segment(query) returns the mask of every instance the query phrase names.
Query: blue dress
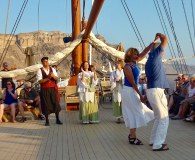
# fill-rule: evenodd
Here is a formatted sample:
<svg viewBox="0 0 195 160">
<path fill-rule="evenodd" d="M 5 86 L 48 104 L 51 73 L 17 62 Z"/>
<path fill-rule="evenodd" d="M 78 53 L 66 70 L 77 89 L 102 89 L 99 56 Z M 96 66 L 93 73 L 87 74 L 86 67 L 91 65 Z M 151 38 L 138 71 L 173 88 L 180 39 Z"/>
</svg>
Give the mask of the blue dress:
<svg viewBox="0 0 195 160">
<path fill-rule="evenodd" d="M 9 105 L 13 103 L 17 103 L 17 99 L 13 98 L 13 97 L 6 89 L 5 101 L 4 99 L 4 104 Z M 13 95 L 15 92 L 15 90 L 12 90 Z"/>
</svg>

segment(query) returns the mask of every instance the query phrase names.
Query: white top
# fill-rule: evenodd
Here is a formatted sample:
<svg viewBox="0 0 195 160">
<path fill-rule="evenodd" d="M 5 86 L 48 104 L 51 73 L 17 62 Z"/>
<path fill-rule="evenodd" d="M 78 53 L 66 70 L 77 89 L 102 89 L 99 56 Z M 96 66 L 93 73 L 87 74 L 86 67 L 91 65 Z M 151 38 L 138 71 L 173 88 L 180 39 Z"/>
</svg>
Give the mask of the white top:
<svg viewBox="0 0 195 160">
<path fill-rule="evenodd" d="M 118 81 L 122 81 L 122 85 L 124 82 L 124 74 L 123 70 L 124 69 L 120 70 L 116 69 L 118 70 L 112 72 L 110 77 L 111 85 L 111 90 L 113 90 L 116 86 L 116 82 Z"/>
<path fill-rule="evenodd" d="M 40 68 L 37 72 L 37 81 L 39 81 L 43 79 L 41 70 Z M 53 74 L 57 77 L 58 77 L 56 70 L 53 68 L 52 67 Z M 45 71 L 46 75 L 48 75 L 50 70 L 49 68 L 48 70 L 44 68 L 42 69 Z"/>
<path fill-rule="evenodd" d="M 188 88 L 188 96 L 190 97 L 195 96 L 195 86 L 192 90 L 191 86 L 191 84 Z"/>
<path fill-rule="evenodd" d="M 85 102 L 87 102 L 92 101 L 90 102 L 94 103 L 95 97 L 95 92 L 88 91 L 88 89 L 90 86 L 91 84 L 91 87 L 95 87 L 97 85 L 98 81 L 98 78 L 96 81 L 94 78 L 94 72 L 88 71 L 84 71 L 80 73 L 79 72 L 78 77 L 77 83 L 78 87 L 79 97 L 80 101 Z M 84 77 L 83 81 L 82 78 L 82 77 Z M 92 81 L 92 82 L 89 81 L 93 80 Z"/>
</svg>

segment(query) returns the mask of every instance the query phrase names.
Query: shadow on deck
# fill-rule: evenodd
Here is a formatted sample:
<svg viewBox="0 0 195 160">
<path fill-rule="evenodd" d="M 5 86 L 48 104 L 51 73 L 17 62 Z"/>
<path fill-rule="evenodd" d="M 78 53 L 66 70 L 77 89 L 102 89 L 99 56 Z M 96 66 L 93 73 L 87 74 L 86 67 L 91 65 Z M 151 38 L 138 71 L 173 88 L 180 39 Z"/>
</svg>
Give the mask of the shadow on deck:
<svg viewBox="0 0 195 160">
<path fill-rule="evenodd" d="M 100 124 L 95 124 L 83 125 L 78 122 L 78 111 L 66 112 L 63 110 L 61 113 L 61 118 L 64 123 L 61 127 L 55 124 L 55 120 L 53 114 L 51 117 L 51 127 L 45 127 L 43 121 L 28 121 L 25 123 L 15 123 L 17 124 L 5 123 L 1 124 L 0 129 L 0 159 L 5 160 L 48 160 L 46 159 L 55 160 L 89 160 L 87 159 L 96 160 L 138 160 L 142 159 L 147 160 L 195 160 L 195 123 L 188 123 L 181 121 L 170 121 L 167 141 L 171 150 L 164 152 L 152 152 L 151 148 L 148 144 L 152 123 L 147 127 L 142 128 L 138 130 L 138 135 L 141 140 L 143 140 L 144 146 L 133 146 L 129 144 L 127 140 L 128 130 L 125 126 L 124 123 L 120 124 L 115 123 L 112 114 L 112 110 L 108 106 L 100 109 L 101 120 Z"/>
</svg>

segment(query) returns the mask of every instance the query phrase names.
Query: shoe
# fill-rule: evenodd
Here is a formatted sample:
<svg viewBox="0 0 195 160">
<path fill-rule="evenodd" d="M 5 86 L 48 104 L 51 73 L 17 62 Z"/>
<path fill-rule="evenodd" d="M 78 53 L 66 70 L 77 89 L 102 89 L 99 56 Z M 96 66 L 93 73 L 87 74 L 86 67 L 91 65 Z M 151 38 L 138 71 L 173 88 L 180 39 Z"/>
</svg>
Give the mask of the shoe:
<svg viewBox="0 0 195 160">
<path fill-rule="evenodd" d="M 192 117 L 185 118 L 184 121 L 189 122 L 195 122 L 195 118 L 191 116 Z"/>
<path fill-rule="evenodd" d="M 42 114 L 38 116 L 38 119 L 41 120 L 45 120 L 45 116 Z"/>
<path fill-rule="evenodd" d="M 172 113 L 169 115 L 169 118 L 175 117 L 176 115 Z"/>
<path fill-rule="evenodd" d="M 131 138 L 129 134 L 128 139 L 130 144 L 135 145 L 143 145 L 142 141 L 137 138 Z"/>
<path fill-rule="evenodd" d="M 45 126 L 50 126 L 49 122 L 45 122 Z"/>
<path fill-rule="evenodd" d="M 61 125 L 63 124 L 60 120 L 56 120 L 56 124 Z"/>
<path fill-rule="evenodd" d="M 184 119 L 177 115 L 175 116 L 170 119 L 175 120 L 179 120 Z"/>
<path fill-rule="evenodd" d="M 116 124 L 117 122 L 118 124 L 121 123 L 121 118 L 117 118 Z"/>
<path fill-rule="evenodd" d="M 166 151 L 170 149 L 168 147 L 167 144 L 162 144 L 161 148 L 157 149 L 153 149 L 153 151 Z"/>
<path fill-rule="evenodd" d="M 28 120 L 27 119 L 26 117 L 22 117 L 20 121 L 22 123 Z"/>
</svg>

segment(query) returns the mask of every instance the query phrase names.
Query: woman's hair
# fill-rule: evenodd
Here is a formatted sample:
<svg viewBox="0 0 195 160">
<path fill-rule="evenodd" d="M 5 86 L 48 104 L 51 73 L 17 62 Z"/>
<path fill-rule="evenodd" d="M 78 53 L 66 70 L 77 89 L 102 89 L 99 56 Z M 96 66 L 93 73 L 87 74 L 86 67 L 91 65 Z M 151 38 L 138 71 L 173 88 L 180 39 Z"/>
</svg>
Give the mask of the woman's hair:
<svg viewBox="0 0 195 160">
<path fill-rule="evenodd" d="M 124 68 L 124 64 L 123 60 L 119 59 L 120 60 L 117 60 L 116 64 L 120 64 L 122 68 Z"/>
<path fill-rule="evenodd" d="M 12 87 L 15 91 L 16 86 L 15 88 L 15 83 L 12 81 L 10 80 L 6 82 L 6 91 L 8 89 L 7 84 L 9 81 L 12 85 Z"/>
<path fill-rule="evenodd" d="M 133 54 L 137 54 L 138 56 L 139 52 L 136 48 L 130 48 L 128 49 L 127 50 L 124 57 L 124 61 L 125 63 L 132 62 L 133 61 L 132 56 Z"/>
<path fill-rule="evenodd" d="M 82 69 L 84 69 L 84 64 L 87 62 L 89 66 L 89 70 L 88 68 L 89 72 L 91 69 L 90 70 L 90 66 L 88 62 L 89 61 L 85 61 L 81 64 L 80 68 L 80 72 L 82 72 L 81 68 Z"/>
<path fill-rule="evenodd" d="M 89 68 L 90 72 L 91 71 L 96 68 L 95 67 L 94 65 L 90 65 Z"/>
</svg>

